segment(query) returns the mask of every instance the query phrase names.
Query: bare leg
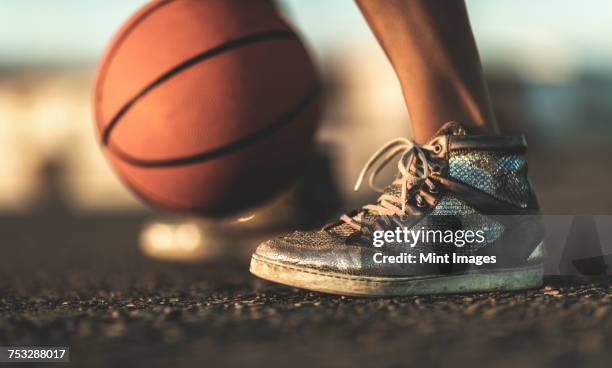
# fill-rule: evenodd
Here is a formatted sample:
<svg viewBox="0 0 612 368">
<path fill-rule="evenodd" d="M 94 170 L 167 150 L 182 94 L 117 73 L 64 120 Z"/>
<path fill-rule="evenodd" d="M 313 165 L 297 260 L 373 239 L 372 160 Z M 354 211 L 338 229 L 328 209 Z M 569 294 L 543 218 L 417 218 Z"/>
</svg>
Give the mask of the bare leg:
<svg viewBox="0 0 612 368">
<path fill-rule="evenodd" d="M 493 134 L 498 132 L 480 62 L 478 53 L 463 0 L 355 0 L 390 60 L 398 76 L 411 117 L 414 139 L 419 143 L 423 143 L 447 121 L 456 120 L 463 124 L 469 133 L 482 134 Z"/>
</svg>

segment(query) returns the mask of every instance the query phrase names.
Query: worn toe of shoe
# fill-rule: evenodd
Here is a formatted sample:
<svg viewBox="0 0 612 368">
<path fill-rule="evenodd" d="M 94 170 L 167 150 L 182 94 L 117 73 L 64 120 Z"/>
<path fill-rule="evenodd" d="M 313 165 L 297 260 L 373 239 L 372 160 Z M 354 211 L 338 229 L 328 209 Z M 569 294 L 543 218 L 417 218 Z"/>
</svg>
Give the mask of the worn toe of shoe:
<svg viewBox="0 0 612 368">
<path fill-rule="evenodd" d="M 353 270 L 359 269 L 361 265 L 362 254 L 358 247 L 350 246 L 345 246 L 343 238 L 328 233 L 324 231 L 316 232 L 295 232 L 289 235 L 266 241 L 259 245 L 253 256 L 265 261 L 305 268 L 320 270 L 342 270 L 346 272 Z"/>
</svg>

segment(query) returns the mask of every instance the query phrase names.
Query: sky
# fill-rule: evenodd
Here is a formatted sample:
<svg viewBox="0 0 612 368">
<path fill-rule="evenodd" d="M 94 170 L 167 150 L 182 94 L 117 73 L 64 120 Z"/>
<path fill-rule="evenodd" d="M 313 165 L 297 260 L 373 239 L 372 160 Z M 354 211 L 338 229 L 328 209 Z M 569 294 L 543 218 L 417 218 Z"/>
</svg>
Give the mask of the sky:
<svg viewBox="0 0 612 368">
<path fill-rule="evenodd" d="M 468 0 L 467 2 L 474 31 L 485 63 L 512 64 L 521 68 L 533 68 L 534 63 L 550 68 L 573 68 L 583 66 L 612 70 L 612 0 L 554 0 Z M 106 43 L 122 22 L 147 0 L 0 0 L 0 64 L 66 63 L 92 62 L 97 59 Z M 353 1 L 349 0 L 280 0 L 288 13 L 317 52 L 325 54 L 349 45 L 364 43 L 373 44 L 373 38 Z"/>
</svg>

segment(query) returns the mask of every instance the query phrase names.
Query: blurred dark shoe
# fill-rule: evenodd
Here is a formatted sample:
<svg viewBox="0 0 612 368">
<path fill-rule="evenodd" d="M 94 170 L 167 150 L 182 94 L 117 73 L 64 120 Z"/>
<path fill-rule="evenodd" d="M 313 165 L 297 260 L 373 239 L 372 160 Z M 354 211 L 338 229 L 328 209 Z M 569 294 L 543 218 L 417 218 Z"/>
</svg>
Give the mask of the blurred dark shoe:
<svg viewBox="0 0 612 368">
<path fill-rule="evenodd" d="M 199 262 L 236 260 L 243 262 L 248 261 L 258 244 L 264 240 L 283 234 L 292 229 L 313 229 L 320 228 L 322 224 L 321 220 L 339 213 L 342 207 L 342 198 L 337 189 L 332 169 L 334 151 L 331 145 L 319 145 L 305 170 L 303 177 L 299 178 L 294 185 L 263 204 L 227 218 L 219 219 L 195 218 L 189 219 L 172 217 L 168 218 L 159 218 L 145 225 L 140 236 L 140 249 L 146 255 L 157 260 L 194 263 Z"/>
</svg>

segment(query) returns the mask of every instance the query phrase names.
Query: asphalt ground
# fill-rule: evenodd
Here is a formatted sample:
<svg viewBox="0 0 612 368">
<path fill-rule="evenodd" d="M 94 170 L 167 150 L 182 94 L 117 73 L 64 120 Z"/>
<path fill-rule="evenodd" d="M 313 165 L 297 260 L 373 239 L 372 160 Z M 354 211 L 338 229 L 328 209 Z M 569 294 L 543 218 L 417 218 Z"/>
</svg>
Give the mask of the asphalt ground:
<svg viewBox="0 0 612 368">
<path fill-rule="evenodd" d="M 374 366 L 379 367 L 429 366 L 438 367 L 610 367 L 612 360 L 612 284 L 610 278 L 548 277 L 544 289 L 510 293 L 503 292 L 442 296 L 416 296 L 396 298 L 348 298 L 303 291 L 259 280 L 249 275 L 246 261 L 211 261 L 194 264 L 174 264 L 145 258 L 136 246 L 138 232 L 146 218 L 139 216 L 75 217 L 42 214 L 38 216 L 0 216 L 0 346 L 70 346 L 72 367 L 111 367 L 280 366 L 303 367 L 325 366 L 344 367 Z"/>
</svg>

